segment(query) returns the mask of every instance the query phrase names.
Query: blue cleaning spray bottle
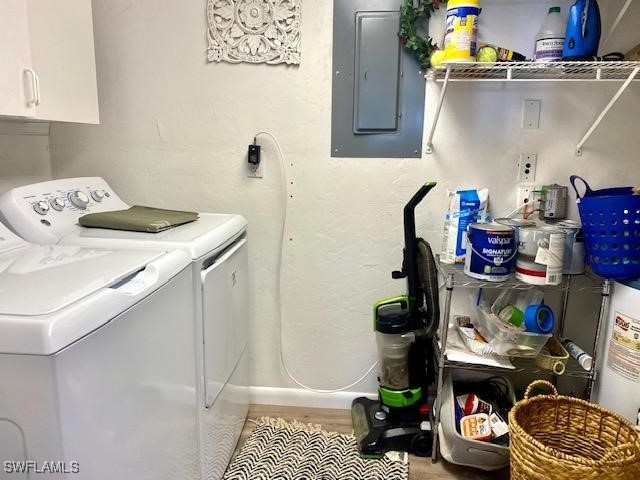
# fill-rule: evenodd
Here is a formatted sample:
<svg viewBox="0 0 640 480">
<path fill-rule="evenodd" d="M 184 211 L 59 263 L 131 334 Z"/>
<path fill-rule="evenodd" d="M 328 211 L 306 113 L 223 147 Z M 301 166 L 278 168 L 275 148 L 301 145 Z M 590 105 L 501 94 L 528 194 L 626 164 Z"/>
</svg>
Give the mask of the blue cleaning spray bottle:
<svg viewBox="0 0 640 480">
<path fill-rule="evenodd" d="M 568 60 L 588 60 L 597 55 L 601 32 L 601 22 L 599 8 L 596 0 L 577 0 L 569 9 L 566 34 L 563 51 L 563 59 Z"/>
</svg>

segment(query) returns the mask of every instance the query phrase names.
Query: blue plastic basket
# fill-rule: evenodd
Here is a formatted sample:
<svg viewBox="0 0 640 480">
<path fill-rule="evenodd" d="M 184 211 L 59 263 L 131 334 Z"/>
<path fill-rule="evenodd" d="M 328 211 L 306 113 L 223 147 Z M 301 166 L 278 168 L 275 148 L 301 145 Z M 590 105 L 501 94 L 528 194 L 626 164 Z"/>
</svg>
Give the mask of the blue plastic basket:
<svg viewBox="0 0 640 480">
<path fill-rule="evenodd" d="M 578 206 L 585 238 L 587 262 L 595 273 L 603 277 L 616 279 L 640 277 L 640 195 L 633 195 L 632 187 L 622 187 L 592 190 L 583 178 L 574 175 L 570 177 L 570 181 L 576 193 Z M 581 196 L 576 186 L 576 180 L 580 180 L 585 185 L 585 193 Z"/>
</svg>

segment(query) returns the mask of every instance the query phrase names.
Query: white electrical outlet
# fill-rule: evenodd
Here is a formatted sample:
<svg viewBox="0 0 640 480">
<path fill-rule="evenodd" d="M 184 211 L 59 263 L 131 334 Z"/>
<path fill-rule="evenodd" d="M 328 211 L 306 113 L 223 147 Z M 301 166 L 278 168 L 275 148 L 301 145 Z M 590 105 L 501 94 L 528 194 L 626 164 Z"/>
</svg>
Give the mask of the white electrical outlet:
<svg viewBox="0 0 640 480">
<path fill-rule="evenodd" d="M 260 161 L 256 169 L 252 164 L 247 164 L 248 166 L 249 171 L 247 176 L 250 178 L 263 178 L 264 176 L 264 161 Z"/>
<path fill-rule="evenodd" d="M 530 184 L 535 182 L 535 178 L 537 163 L 537 154 L 529 153 L 521 153 L 518 165 L 518 183 L 523 184 Z"/>
<path fill-rule="evenodd" d="M 524 205 L 528 205 L 533 203 L 533 196 L 532 191 L 536 188 L 531 185 L 519 185 L 517 191 L 517 209 Z"/>
<path fill-rule="evenodd" d="M 527 129 L 539 129 L 540 123 L 541 100 L 537 99 L 528 99 L 523 102 L 523 107 L 522 128 Z"/>
</svg>

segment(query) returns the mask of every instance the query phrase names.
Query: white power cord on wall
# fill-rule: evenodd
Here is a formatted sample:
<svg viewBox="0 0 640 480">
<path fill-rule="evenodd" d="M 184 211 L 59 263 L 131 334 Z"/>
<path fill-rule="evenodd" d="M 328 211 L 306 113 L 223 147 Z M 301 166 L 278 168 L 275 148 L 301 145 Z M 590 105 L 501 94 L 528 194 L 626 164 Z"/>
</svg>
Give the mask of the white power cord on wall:
<svg viewBox="0 0 640 480">
<path fill-rule="evenodd" d="M 285 240 L 285 232 L 288 207 L 288 186 L 284 155 L 283 151 L 276 137 L 272 134 L 266 131 L 262 131 L 255 134 L 254 138 L 263 135 L 269 136 L 276 145 L 279 153 L 280 161 L 280 168 L 282 188 L 282 216 L 280 245 L 278 253 L 277 288 L 278 304 L 279 308 L 278 319 L 280 361 L 283 369 L 292 382 L 304 389 L 317 393 L 335 393 L 347 390 L 361 382 L 373 371 L 377 364 L 377 362 L 372 365 L 360 378 L 346 386 L 335 389 L 319 389 L 310 387 L 302 383 L 294 377 L 288 368 L 285 360 L 284 351 L 283 315 L 282 298 L 282 281 L 283 259 L 283 252 Z"/>
</svg>

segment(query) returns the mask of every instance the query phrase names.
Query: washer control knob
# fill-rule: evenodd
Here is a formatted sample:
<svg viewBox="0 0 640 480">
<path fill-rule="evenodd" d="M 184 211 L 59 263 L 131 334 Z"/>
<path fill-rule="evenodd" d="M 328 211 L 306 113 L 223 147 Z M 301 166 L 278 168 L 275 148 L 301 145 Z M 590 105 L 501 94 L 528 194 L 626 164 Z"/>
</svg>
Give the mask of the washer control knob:
<svg viewBox="0 0 640 480">
<path fill-rule="evenodd" d="M 68 195 L 70 203 L 78 208 L 82 209 L 86 209 L 89 203 L 89 199 L 87 195 L 83 192 L 78 190 L 72 192 Z"/>
<path fill-rule="evenodd" d="M 381 421 L 385 421 L 387 417 L 387 414 L 383 411 L 377 411 L 376 413 L 375 411 L 374 418 L 377 420 Z"/>
<path fill-rule="evenodd" d="M 104 193 L 101 191 L 97 190 L 93 190 L 91 193 L 91 196 L 95 201 L 100 202 L 104 199 Z"/>
<path fill-rule="evenodd" d="M 51 199 L 49 203 L 52 208 L 57 211 L 61 211 L 64 209 L 65 205 L 64 199 L 60 197 L 56 197 L 56 198 Z"/>
<path fill-rule="evenodd" d="M 47 214 L 49 210 L 49 206 L 47 202 L 43 201 L 39 201 L 33 204 L 33 208 L 35 212 L 41 215 L 45 215 Z"/>
</svg>

